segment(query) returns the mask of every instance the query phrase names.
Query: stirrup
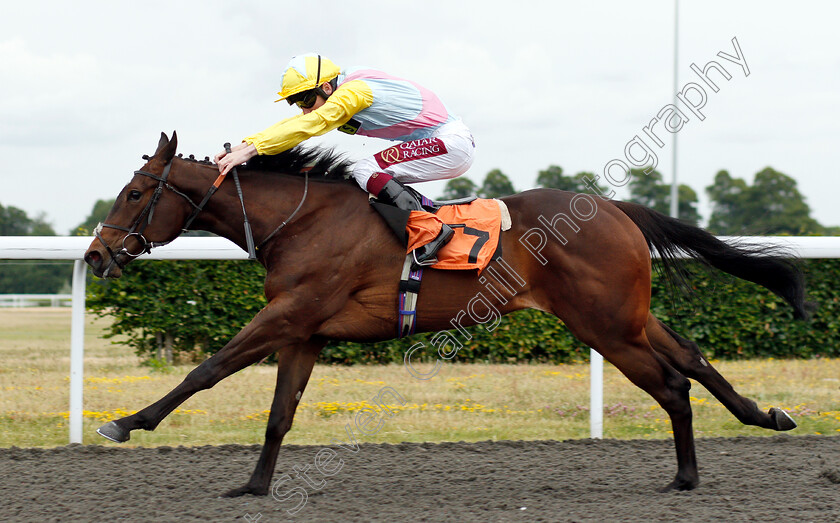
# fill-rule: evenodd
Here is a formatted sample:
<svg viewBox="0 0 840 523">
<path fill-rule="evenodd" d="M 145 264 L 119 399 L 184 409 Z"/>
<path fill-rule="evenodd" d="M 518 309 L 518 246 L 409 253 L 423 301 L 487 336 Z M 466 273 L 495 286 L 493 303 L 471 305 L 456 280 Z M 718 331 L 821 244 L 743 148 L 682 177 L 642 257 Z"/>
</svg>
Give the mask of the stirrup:
<svg viewBox="0 0 840 523">
<path fill-rule="evenodd" d="M 435 264 L 439 261 L 436 256 L 432 258 L 420 262 L 417 258 L 417 251 L 421 249 L 419 248 L 412 251 L 412 255 L 413 261 L 412 267 L 421 267 L 430 266 Z"/>
<path fill-rule="evenodd" d="M 448 243 L 454 235 L 454 231 L 450 227 L 443 223 L 440 234 L 432 241 L 416 249 L 411 252 L 414 263 L 413 267 L 423 267 L 433 265 L 439 261 L 436 255 L 438 251 Z M 419 260 L 418 258 L 417 251 L 428 248 L 432 248 L 434 244 L 433 250 L 430 254 L 431 258 Z M 421 253 L 421 258 L 424 253 Z"/>
</svg>

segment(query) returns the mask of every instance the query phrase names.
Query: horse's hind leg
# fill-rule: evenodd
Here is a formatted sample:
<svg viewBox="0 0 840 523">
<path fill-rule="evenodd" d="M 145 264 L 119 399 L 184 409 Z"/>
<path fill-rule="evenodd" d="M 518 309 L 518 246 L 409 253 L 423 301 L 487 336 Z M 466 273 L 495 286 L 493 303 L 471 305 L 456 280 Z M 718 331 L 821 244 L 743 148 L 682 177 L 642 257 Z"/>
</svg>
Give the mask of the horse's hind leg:
<svg viewBox="0 0 840 523">
<path fill-rule="evenodd" d="M 692 413 L 689 398 L 690 381 L 672 367 L 660 356 L 654 352 L 644 339 L 644 335 L 640 334 L 639 339 L 631 343 L 602 343 L 595 347 L 632 382 L 652 396 L 669 415 L 672 425 L 678 464 L 678 471 L 674 480 L 659 491 L 666 492 L 674 489 L 681 490 L 691 490 L 699 484 L 692 424 Z"/>
<path fill-rule="evenodd" d="M 717 372 L 701 353 L 696 343 L 683 338 L 651 314 L 646 325 L 647 335 L 654 349 L 660 354 L 674 367 L 686 376 L 699 382 L 719 400 L 741 423 L 779 431 L 790 430 L 797 426 L 791 417 L 781 409 L 772 408 L 766 413 L 759 410 L 755 402 L 738 394 L 727 380 Z"/>
</svg>

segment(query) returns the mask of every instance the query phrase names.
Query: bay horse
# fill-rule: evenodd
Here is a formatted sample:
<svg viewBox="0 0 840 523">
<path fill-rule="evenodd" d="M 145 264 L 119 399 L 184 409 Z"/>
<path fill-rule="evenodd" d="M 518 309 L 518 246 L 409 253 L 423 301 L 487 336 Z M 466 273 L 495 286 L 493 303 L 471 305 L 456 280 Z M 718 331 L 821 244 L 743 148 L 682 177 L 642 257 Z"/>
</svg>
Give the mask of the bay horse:
<svg viewBox="0 0 840 523">
<path fill-rule="evenodd" d="M 241 169 L 241 184 L 221 183 L 217 166 L 176 157 L 177 136 L 162 134 L 156 150 L 121 192 L 84 256 L 96 276 L 116 278 L 137 255 L 177 238 L 185 225 L 226 237 L 245 250 L 244 208 L 253 228 L 257 258 L 267 271 L 264 288 L 268 304 L 218 352 L 195 368 L 166 396 L 136 413 L 104 425 L 97 432 L 113 441 L 126 442 L 134 429 L 154 430 L 169 413 L 198 391 L 211 388 L 222 379 L 275 353 L 278 359 L 276 385 L 262 450 L 250 481 L 224 496 L 267 495 L 283 436 L 287 433 L 319 352 L 329 340 L 378 341 L 396 337 L 398 282 L 406 249 L 368 203 L 368 195 L 351 180 L 345 180 L 351 165 L 331 152 L 299 148 L 271 157 L 259 157 Z M 759 410 L 755 402 L 738 394 L 704 357 L 695 343 L 684 339 L 650 313 L 652 249 L 658 250 L 665 268 L 675 269 L 675 256 L 684 253 L 732 275 L 759 284 L 788 301 L 797 318 L 806 318 L 803 275 L 783 253 L 730 245 L 702 230 L 636 204 L 550 189 L 536 189 L 504 198 L 513 226 L 501 236 L 503 260 L 521 277 L 522 288 L 497 308 L 503 314 L 532 307 L 558 316 L 580 341 L 595 349 L 636 385 L 652 396 L 671 418 L 678 466 L 675 478 L 659 491 L 694 489 L 699 483 L 689 398 L 690 378 L 704 385 L 741 423 L 781 431 L 797 425 L 782 409 Z M 485 289 L 475 271 L 428 270 L 424 278 L 418 304 L 417 332 L 450 329 L 452 320 L 469 299 Z M 462 325 L 477 324 L 474 319 L 462 317 Z"/>
</svg>

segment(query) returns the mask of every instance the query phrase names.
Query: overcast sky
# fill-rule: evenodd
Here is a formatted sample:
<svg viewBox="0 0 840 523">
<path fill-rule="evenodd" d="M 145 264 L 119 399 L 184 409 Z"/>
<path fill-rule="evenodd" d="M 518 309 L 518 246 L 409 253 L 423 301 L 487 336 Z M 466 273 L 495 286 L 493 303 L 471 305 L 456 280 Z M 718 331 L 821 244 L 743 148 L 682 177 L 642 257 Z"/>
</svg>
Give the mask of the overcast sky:
<svg viewBox="0 0 840 523">
<path fill-rule="evenodd" d="M 342 66 L 365 65 L 416 81 L 435 91 L 471 128 L 477 143 L 477 160 L 467 176 L 479 184 L 489 170 L 499 167 L 520 191 L 533 187 L 538 171 L 554 163 L 570 174 L 585 170 L 600 173 L 611 159 L 625 159 L 625 145 L 638 134 L 658 156 L 658 170 L 671 180 L 672 135 L 659 129 L 665 147 L 657 148 L 642 130 L 674 97 L 674 0 L 569 2 L 436 1 L 271 2 L 206 0 L 199 2 L 55 2 L 31 0 L 4 4 L 0 31 L 0 205 L 22 207 L 31 217 L 42 211 L 61 235 L 85 219 L 97 199 L 113 198 L 154 149 L 161 131 L 178 130 L 180 153 L 213 156 L 225 141 L 235 142 L 294 113 L 286 103 L 273 103 L 284 65 L 295 54 L 318 51 Z M 678 133 L 678 177 L 700 194 L 704 219 L 710 215 L 704 191 L 720 168 L 751 183 L 755 173 L 768 165 L 795 178 L 820 223 L 840 226 L 840 159 L 840 37 L 836 26 L 840 10 L 837 2 L 695 1 L 680 4 L 678 88 L 694 81 L 706 89 L 703 121 L 682 106 L 689 119 Z M 380 151 L 388 142 L 333 133 L 312 141 L 336 146 L 357 158 Z M 712 59 L 723 65 L 732 79 L 710 73 L 720 89 L 715 93 L 690 70 L 692 62 L 702 68 Z M 736 37 L 749 71 L 717 54 L 737 55 L 732 39 Z M 441 194 L 442 181 L 419 186 L 432 198 Z"/>
</svg>

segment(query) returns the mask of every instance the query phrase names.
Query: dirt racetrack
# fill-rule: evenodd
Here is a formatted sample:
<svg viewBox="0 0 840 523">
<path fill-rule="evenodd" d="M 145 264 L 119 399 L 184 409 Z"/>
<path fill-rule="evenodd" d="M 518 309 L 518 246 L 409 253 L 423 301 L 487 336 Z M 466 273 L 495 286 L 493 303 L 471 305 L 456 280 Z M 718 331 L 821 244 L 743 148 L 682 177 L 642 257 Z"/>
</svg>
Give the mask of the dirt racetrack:
<svg viewBox="0 0 840 523">
<path fill-rule="evenodd" d="M 265 523 L 276 521 L 526 521 L 840 521 L 840 436 L 782 436 L 762 438 L 702 439 L 696 442 L 702 483 L 695 491 L 660 494 L 655 490 L 670 481 L 675 471 L 674 449 L 671 441 L 532 441 L 387 445 L 361 444 L 353 450 L 334 446 L 333 462 L 319 461 L 322 470 L 334 474 L 326 477 L 316 470 L 315 455 L 325 447 L 285 446 L 281 451 L 275 476 L 276 497 L 218 498 L 219 494 L 245 483 L 259 454 L 259 446 L 124 448 L 74 445 L 52 449 L 0 448 L 0 521 L 245 521 Z M 309 497 L 293 517 L 288 512 L 303 502 L 303 489 Z M 294 466 L 304 474 L 295 477 Z M 283 484 L 283 473 L 291 475 Z"/>
</svg>

